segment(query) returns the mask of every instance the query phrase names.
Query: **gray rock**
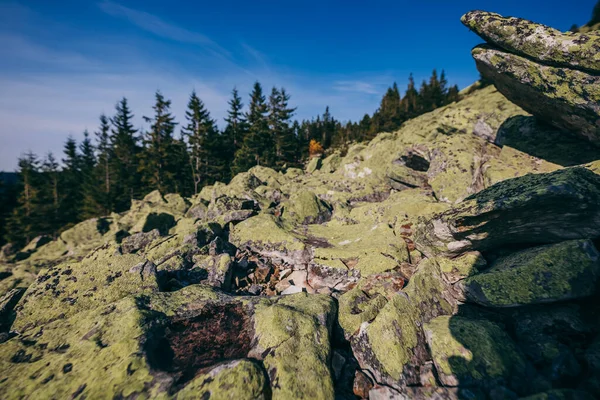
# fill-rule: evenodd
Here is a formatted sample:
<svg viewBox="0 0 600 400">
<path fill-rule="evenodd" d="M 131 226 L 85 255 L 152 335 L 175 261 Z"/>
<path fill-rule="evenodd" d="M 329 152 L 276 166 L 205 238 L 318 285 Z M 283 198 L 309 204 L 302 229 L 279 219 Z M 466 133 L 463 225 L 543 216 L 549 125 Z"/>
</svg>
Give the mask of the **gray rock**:
<svg viewBox="0 0 600 400">
<path fill-rule="evenodd" d="M 466 14 L 460 19 L 464 24 L 489 43 L 496 45 L 510 52 L 525 56 L 543 63 L 564 67 L 585 70 L 597 73 L 600 72 L 600 35 L 593 32 L 586 34 L 569 32 L 564 33 L 550 27 L 519 18 L 511 17 L 503 17 L 499 14 L 476 10 Z"/>
<path fill-rule="evenodd" d="M 574 239 L 600 237 L 600 176 L 584 168 L 575 167 L 544 174 L 532 174 L 500 182 L 466 199 L 450 210 L 426 219 L 421 218 L 415 230 L 414 241 L 421 252 L 429 256 L 438 254 L 455 255 L 470 250 L 487 250 L 518 243 L 551 243 Z"/>
<path fill-rule="evenodd" d="M 600 76 L 592 75 L 581 71 L 542 65 L 520 56 L 502 51 L 486 45 L 474 47 L 472 53 L 478 69 L 485 78 L 491 80 L 499 91 L 514 103 L 535 116 L 560 129 L 578 134 L 597 144 L 600 144 Z"/>
<path fill-rule="evenodd" d="M 461 281 L 457 285 L 468 300 L 484 306 L 495 307 L 508 307 L 553 302 L 585 297 L 593 294 L 600 276 L 600 255 L 590 240 L 576 240 L 550 245 L 537 247 L 517 252 L 496 261 L 490 269 Z"/>
</svg>

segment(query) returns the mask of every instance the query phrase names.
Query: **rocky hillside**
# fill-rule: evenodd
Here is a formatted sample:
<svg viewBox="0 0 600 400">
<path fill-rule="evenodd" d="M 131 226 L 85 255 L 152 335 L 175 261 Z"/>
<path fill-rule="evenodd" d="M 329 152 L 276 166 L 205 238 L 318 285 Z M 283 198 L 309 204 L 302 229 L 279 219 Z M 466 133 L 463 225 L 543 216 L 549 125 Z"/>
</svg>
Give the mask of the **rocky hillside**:
<svg viewBox="0 0 600 400">
<path fill-rule="evenodd" d="M 0 258 L 0 397 L 5 399 L 80 398 L 275 399 L 456 399 L 591 399 L 600 397 L 600 255 L 600 35 L 563 33 L 528 21 L 477 11 L 466 14 L 462 22 L 488 42 L 472 51 L 479 71 L 496 85 L 474 90 L 462 100 L 405 123 L 399 131 L 379 134 L 371 143 L 353 145 L 347 153 L 312 159 L 305 171 L 289 168 L 285 174 L 257 166 L 228 183 L 205 187 L 195 199 L 153 192 L 123 213 L 82 222 L 53 240 L 41 236 L 19 251 L 5 245 Z"/>
</svg>

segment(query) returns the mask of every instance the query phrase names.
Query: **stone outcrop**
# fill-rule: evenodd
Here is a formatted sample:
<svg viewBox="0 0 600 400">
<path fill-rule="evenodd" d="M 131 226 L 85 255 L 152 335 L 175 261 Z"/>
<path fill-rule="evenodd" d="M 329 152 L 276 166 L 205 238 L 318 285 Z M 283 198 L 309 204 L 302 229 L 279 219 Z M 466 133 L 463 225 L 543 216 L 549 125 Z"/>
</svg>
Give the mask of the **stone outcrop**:
<svg viewBox="0 0 600 400">
<path fill-rule="evenodd" d="M 593 33 L 586 34 L 569 32 L 564 33 L 550 27 L 519 18 L 511 17 L 503 17 L 499 14 L 482 11 L 470 11 L 460 19 L 463 23 L 486 41 L 510 52 L 530 58 L 542 63 L 574 69 L 578 69 L 595 73 L 600 73 L 600 35 Z"/>
<path fill-rule="evenodd" d="M 510 100 L 542 120 L 566 132 L 579 135 L 600 146 L 600 35 L 594 32 L 582 33 L 563 33 L 549 27 L 518 18 L 506 18 L 494 13 L 473 10 L 462 17 L 462 22 L 490 44 L 474 47 L 472 54 L 482 75 L 489 80 Z"/>
<path fill-rule="evenodd" d="M 470 197 L 455 207 L 426 220 L 422 219 L 417 229 L 415 240 L 419 249 L 428 255 L 442 254 L 447 255 L 458 254 L 470 250 L 487 250 L 508 245 L 522 243 L 550 243 L 573 239 L 600 237 L 600 176 L 584 168 L 576 167 L 561 170 L 547 174 L 533 174 L 501 182 Z"/>
<path fill-rule="evenodd" d="M 581 71 L 538 64 L 526 58 L 491 47 L 482 45 L 473 49 L 472 53 L 477 63 L 477 67 L 484 77 L 493 81 L 500 92 L 525 110 L 564 131 L 578 133 L 596 144 L 600 144 L 600 76 L 586 73 Z"/>
</svg>

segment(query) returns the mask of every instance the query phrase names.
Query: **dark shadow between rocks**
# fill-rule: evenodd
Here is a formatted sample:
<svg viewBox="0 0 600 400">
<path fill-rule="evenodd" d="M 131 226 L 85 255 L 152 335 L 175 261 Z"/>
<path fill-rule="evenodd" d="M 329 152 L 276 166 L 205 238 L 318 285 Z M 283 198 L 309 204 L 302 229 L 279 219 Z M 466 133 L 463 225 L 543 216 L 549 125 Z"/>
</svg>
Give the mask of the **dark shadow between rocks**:
<svg viewBox="0 0 600 400">
<path fill-rule="evenodd" d="M 508 146 L 533 156 L 565 167 L 588 163 L 600 159 L 600 148 L 587 140 L 570 132 L 563 132 L 531 116 L 513 116 L 504 121 L 498 130 L 495 143 L 500 146 Z"/>
<path fill-rule="evenodd" d="M 143 232 L 149 232 L 154 229 L 158 229 L 161 235 L 166 235 L 171 227 L 175 226 L 176 221 L 173 215 L 165 213 L 159 213 L 161 214 L 154 213 L 150 213 L 147 217 L 145 223 L 143 227 Z"/>
<path fill-rule="evenodd" d="M 197 314 L 189 317 L 179 316 L 171 318 L 158 330 L 151 337 L 145 345 L 146 352 L 149 364 L 155 370 L 165 372 L 173 377 L 173 385 L 172 390 L 176 391 L 196 376 L 223 362 L 239 359 L 246 358 L 251 348 L 251 342 L 253 335 L 252 323 L 242 303 L 228 303 L 226 304 L 208 304 Z"/>
<path fill-rule="evenodd" d="M 448 330 L 452 339 L 459 343 L 462 349 L 447 358 L 446 376 L 436 376 L 442 385 L 453 386 L 458 389 L 457 396 L 461 399 L 471 399 L 480 389 L 488 399 L 514 399 L 555 390 L 570 391 L 567 398 L 580 399 L 595 398 L 587 390 L 587 382 L 594 378 L 587 366 L 585 352 L 599 332 L 597 323 L 600 311 L 594 309 L 600 298 L 597 293 L 591 298 L 549 304 L 493 309 L 471 304 L 463 304 L 456 315 L 449 317 Z M 559 314 L 565 310 L 579 310 L 577 316 L 573 316 L 582 326 L 574 326 L 568 313 Z M 489 375 L 494 371 L 504 371 L 495 377 Z"/>
</svg>

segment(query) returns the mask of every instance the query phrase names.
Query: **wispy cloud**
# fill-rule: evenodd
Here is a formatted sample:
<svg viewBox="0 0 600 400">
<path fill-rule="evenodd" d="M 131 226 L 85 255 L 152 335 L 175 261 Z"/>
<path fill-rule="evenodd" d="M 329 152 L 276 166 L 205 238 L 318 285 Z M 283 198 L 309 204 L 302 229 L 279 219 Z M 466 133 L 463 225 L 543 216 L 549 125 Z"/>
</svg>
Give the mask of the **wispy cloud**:
<svg viewBox="0 0 600 400">
<path fill-rule="evenodd" d="M 0 21 L 20 20 L 7 30 L 0 24 L 0 100 L 0 170 L 12 170 L 20 153 L 31 150 L 41 155 L 51 151 L 60 156 L 64 141 L 69 134 L 80 140 L 84 129 L 95 131 L 100 113 L 112 114 L 117 100 L 123 96 L 127 97 L 136 116 L 134 122 L 137 128 L 142 126 L 142 116 L 151 115 L 154 90 L 160 89 L 172 101 L 172 110 L 179 122 L 184 122 L 184 113 L 191 89 L 195 89 L 215 118 L 222 124 L 232 87 L 237 86 L 246 102 L 254 80 L 260 81 L 267 92 L 271 86 L 285 87 L 292 96 L 291 104 L 298 108 L 297 119 L 309 118 L 323 112 L 327 105 L 339 120 L 355 119 L 377 107 L 379 93 L 384 81 L 389 84 L 389 80 L 375 73 L 361 76 L 318 76 L 286 66 L 274 66 L 262 51 L 248 43 L 240 43 L 232 57 L 214 41 L 203 35 L 174 25 L 146 12 L 131 9 L 107 0 L 98 4 L 102 11 L 115 17 L 122 18 L 155 36 L 198 46 L 209 52 L 190 52 L 188 46 L 172 46 L 154 38 L 127 38 L 114 31 L 90 34 L 78 30 L 70 31 L 67 25 L 57 34 L 53 20 L 26 8 L 4 8 L 7 13 L 0 16 Z M 170 55 L 159 62 L 154 59 L 157 49 Z M 52 40 L 46 40 L 49 33 L 54 33 Z M 78 36 L 76 42 L 68 39 L 72 36 Z"/>
<path fill-rule="evenodd" d="M 345 80 L 333 82 L 333 89 L 344 92 L 356 92 L 368 94 L 381 94 L 381 88 L 379 88 L 374 84 L 367 82 L 356 80 Z"/>
<path fill-rule="evenodd" d="M 242 42 L 241 45 L 247 54 L 249 54 L 255 63 L 266 72 L 270 74 L 271 72 L 271 68 L 268 61 L 266 56 L 256 49 L 246 43 Z"/>
<path fill-rule="evenodd" d="M 227 57 L 231 57 L 231 53 L 222 47 L 213 40 L 206 36 L 200 33 L 186 29 L 166 21 L 157 16 L 147 12 L 133 9 L 108 0 L 97 3 L 100 9 L 111 16 L 126 19 L 131 23 L 144 30 L 163 38 L 179 42 L 198 45 L 202 46 L 220 55 Z"/>
</svg>

